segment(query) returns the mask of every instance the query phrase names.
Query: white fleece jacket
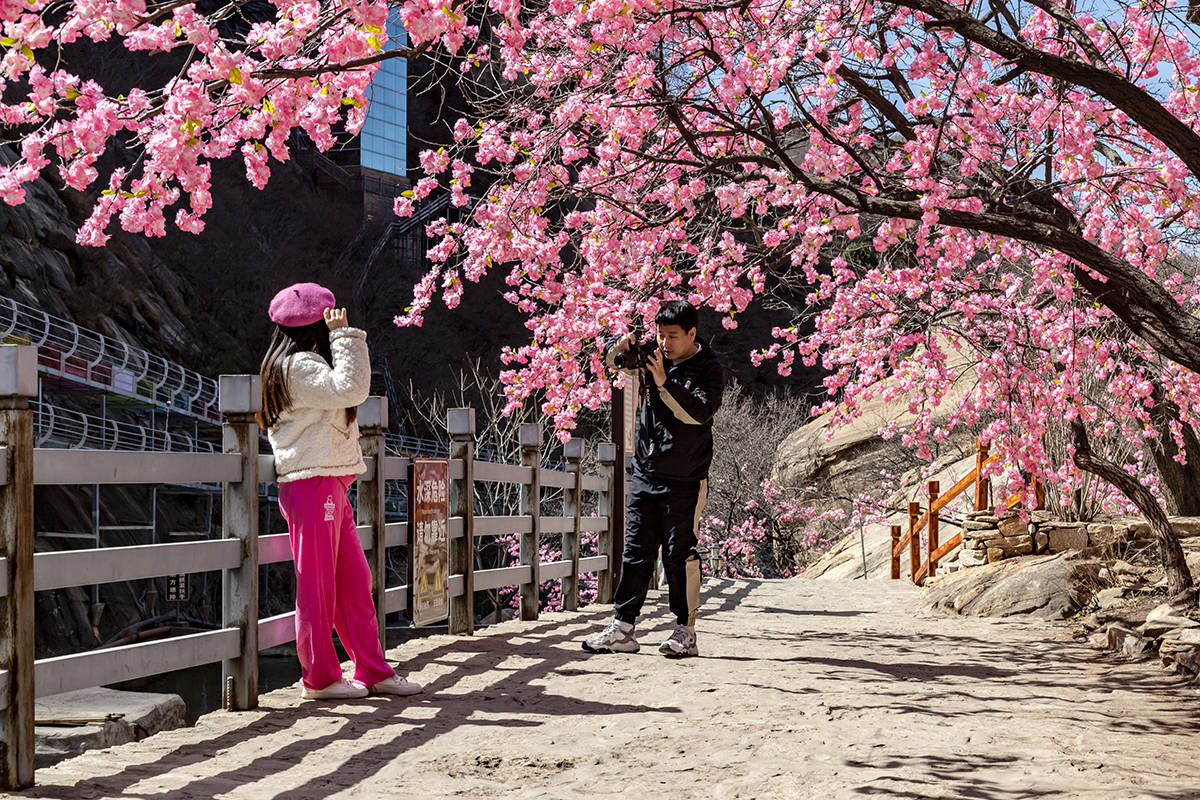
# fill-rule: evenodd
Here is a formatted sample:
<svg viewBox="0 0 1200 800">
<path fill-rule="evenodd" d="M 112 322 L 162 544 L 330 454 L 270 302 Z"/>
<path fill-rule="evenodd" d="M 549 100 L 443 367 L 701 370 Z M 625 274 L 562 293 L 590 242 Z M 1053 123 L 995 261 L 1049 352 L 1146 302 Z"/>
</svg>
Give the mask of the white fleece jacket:
<svg viewBox="0 0 1200 800">
<path fill-rule="evenodd" d="M 365 472 L 357 422 L 347 423 L 346 408 L 358 406 L 367 399 L 370 389 L 370 367 L 365 332 L 352 326 L 330 331 L 333 367 L 315 352 L 296 353 L 285 360 L 284 371 L 292 401 L 292 408 L 282 413 L 267 433 L 274 453 L 277 482 L 282 483 L 320 476 L 343 476 Z"/>
</svg>

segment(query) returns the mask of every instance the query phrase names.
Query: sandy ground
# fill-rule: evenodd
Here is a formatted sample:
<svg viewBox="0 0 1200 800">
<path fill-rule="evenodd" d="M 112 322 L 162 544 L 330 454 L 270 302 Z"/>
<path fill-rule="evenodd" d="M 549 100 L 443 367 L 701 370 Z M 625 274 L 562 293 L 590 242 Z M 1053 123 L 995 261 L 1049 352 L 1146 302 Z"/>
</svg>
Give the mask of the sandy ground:
<svg viewBox="0 0 1200 800">
<path fill-rule="evenodd" d="M 16 796 L 48 798 L 276 798 L 708 798 L 1099 798 L 1119 800 L 1200 798 L 1200 691 L 1149 663 L 1126 664 L 1072 640 L 1066 626 L 1038 622 L 915 617 L 916 591 L 902 582 L 796 581 L 709 581 L 699 632 L 702 657 L 672 662 L 655 653 L 667 629 L 664 597 L 648 604 L 639 654 L 586 656 L 578 639 L 607 620 L 607 609 L 545 615 L 536 623 L 505 622 L 469 638 L 437 636 L 408 643 L 389 654 L 429 689 L 419 698 L 302 704 L 293 688 L 266 694 L 257 712 L 207 714 L 194 728 L 163 733 L 136 744 L 90 753 L 38 773 L 38 787 Z"/>
</svg>

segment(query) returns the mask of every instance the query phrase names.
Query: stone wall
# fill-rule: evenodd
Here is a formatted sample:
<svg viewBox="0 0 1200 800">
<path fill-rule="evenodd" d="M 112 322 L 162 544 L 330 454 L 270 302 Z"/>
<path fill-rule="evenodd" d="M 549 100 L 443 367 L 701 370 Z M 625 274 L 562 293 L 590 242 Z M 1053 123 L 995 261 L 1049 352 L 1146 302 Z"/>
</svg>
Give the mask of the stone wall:
<svg viewBox="0 0 1200 800">
<path fill-rule="evenodd" d="M 1027 521 L 1021 521 L 1019 514 L 1013 513 L 1001 517 L 985 511 L 967 513 L 963 526 L 963 541 L 957 562 L 960 567 L 978 566 L 1017 556 L 1045 553 L 1057 553 L 1094 547 L 1112 550 L 1132 541 L 1152 539 L 1148 522 L 1140 518 L 1115 518 L 1091 522 L 1070 522 L 1051 518 L 1048 511 L 1032 511 Z M 1181 538 L 1200 536 L 1200 517 L 1171 517 L 1170 521 Z"/>
</svg>

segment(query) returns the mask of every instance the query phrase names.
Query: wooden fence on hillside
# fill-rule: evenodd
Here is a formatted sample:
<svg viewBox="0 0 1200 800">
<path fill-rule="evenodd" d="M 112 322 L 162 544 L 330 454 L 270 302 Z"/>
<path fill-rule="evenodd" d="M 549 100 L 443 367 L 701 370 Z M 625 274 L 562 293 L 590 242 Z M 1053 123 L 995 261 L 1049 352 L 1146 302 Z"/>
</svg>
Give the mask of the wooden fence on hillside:
<svg viewBox="0 0 1200 800">
<path fill-rule="evenodd" d="M 911 501 L 908 505 L 908 530 L 902 534 L 902 525 L 891 525 L 891 579 L 900 579 L 900 560 L 906 547 L 909 551 L 910 563 L 910 581 L 921 586 L 926 579 L 935 576 L 938 563 L 963 543 L 961 530 L 945 542 L 940 542 L 940 525 L 939 512 L 969 489 L 974 487 L 974 510 L 980 513 L 989 507 L 990 482 L 982 476 L 984 468 L 997 460 L 997 456 L 991 455 L 987 446 L 977 439 L 976 466 L 945 493 L 941 493 L 938 480 L 927 482 L 928 506 L 923 513 L 919 502 Z M 1041 483 L 1035 479 L 1033 485 L 1037 509 L 1043 506 L 1043 492 Z M 1020 500 L 1020 495 L 1012 495 L 1002 504 L 1007 508 L 1013 508 Z M 924 543 L 922 539 L 922 531 L 926 533 Z"/>
<path fill-rule="evenodd" d="M 112 683 L 221 661 L 228 708 L 253 709 L 258 703 L 257 652 L 295 639 L 294 613 L 259 619 L 259 566 L 292 559 L 288 534 L 259 535 L 259 484 L 274 481 L 273 457 L 259 454 L 260 431 L 253 414 L 262 406 L 258 376 L 221 376 L 220 409 L 224 417 L 223 453 L 191 453 L 34 449 L 31 398 L 37 395 L 37 351 L 33 346 L 0 346 L 0 660 L 0 788 L 13 789 L 32 786 L 34 765 L 34 698 L 75 689 Z M 473 633 L 475 591 L 519 586 L 521 620 L 537 619 L 539 582 L 561 580 L 564 609 L 577 609 L 581 574 L 597 573 L 599 602 L 610 602 L 619 535 L 612 523 L 615 447 L 607 443 L 598 445 L 599 474 L 583 474 L 584 441 L 573 440 L 564 447 L 565 470 L 541 469 L 541 431 L 537 425 L 521 426 L 521 465 L 476 461 L 474 410 L 457 408 L 448 413 L 450 494 L 450 633 Z M 222 627 L 212 631 L 37 660 L 34 653 L 34 591 L 215 571 L 222 571 Z M 222 539 L 34 554 L 34 485 L 159 484 L 177 482 L 222 483 Z M 406 609 L 408 585 L 387 586 L 386 550 L 409 543 L 408 523 L 384 521 L 385 482 L 407 480 L 410 459 L 386 455 L 383 431 L 387 424 L 385 398 L 373 397 L 360 407 L 358 416 L 367 472 L 358 478 L 357 529 L 370 563 L 381 637 L 385 636 L 384 615 Z M 475 516 L 473 502 L 476 481 L 519 485 L 522 513 L 515 516 Z M 519 564 L 495 569 L 475 570 L 475 538 L 507 534 L 521 536 Z M 553 486 L 565 490 L 562 516 L 541 515 L 542 489 Z M 541 535 L 561 534 L 563 558 L 538 564 Z M 598 533 L 597 556 L 580 557 L 580 534 Z M 582 516 L 584 492 L 596 492 L 598 516 Z"/>
</svg>

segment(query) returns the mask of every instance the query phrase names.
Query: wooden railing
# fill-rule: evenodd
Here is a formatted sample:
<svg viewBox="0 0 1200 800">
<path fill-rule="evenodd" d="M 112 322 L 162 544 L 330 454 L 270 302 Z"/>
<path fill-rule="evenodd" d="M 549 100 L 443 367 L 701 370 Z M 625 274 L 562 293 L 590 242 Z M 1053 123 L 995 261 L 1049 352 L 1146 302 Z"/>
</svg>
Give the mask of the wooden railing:
<svg viewBox="0 0 1200 800">
<path fill-rule="evenodd" d="M 259 429 L 253 414 L 262 405 L 258 376 L 221 376 L 219 405 L 224 416 L 224 453 L 180 453 L 34 449 L 31 398 L 37 394 L 37 357 L 33 346 L 0 346 L 0 644 L 0 786 L 8 790 L 33 784 L 34 744 L 34 698 L 75 689 L 123 681 L 220 661 L 227 708 L 254 709 L 258 703 L 257 652 L 295 639 L 294 613 L 259 619 L 259 566 L 292 559 L 288 534 L 259 535 L 259 484 L 274 481 L 273 458 L 259 453 Z M 520 586 L 520 619 L 537 619 L 539 581 L 561 580 L 565 608 L 577 608 L 580 574 L 598 573 L 599 602 L 610 602 L 615 552 L 611 516 L 615 447 L 599 444 L 600 475 L 582 473 L 584 442 L 574 439 L 564 447 L 565 470 L 541 469 L 541 431 L 537 425 L 521 426 L 521 465 L 476 462 L 473 457 L 475 422 L 472 408 L 449 411 L 451 502 L 450 633 L 472 634 L 474 625 L 474 591 Z M 34 591 L 204 572 L 222 570 L 222 627 L 216 630 L 38 660 L 34 656 Z M 34 554 L 34 485 L 66 484 L 157 484 L 171 482 L 222 483 L 223 539 Z M 387 422 L 386 398 L 372 397 L 360 407 L 358 415 L 367 472 L 358 478 L 357 531 L 370 560 L 381 638 L 386 634 L 382 616 L 407 608 L 407 585 L 387 586 L 385 551 L 408 544 L 408 523 L 384 521 L 384 481 L 406 481 L 410 459 L 386 455 L 383 432 Z M 477 480 L 520 485 L 523 505 L 519 516 L 474 516 L 473 497 Z M 519 564 L 495 569 L 474 569 L 475 537 L 517 533 L 521 538 Z M 564 516 L 542 516 L 540 491 L 548 486 L 565 489 Z M 539 563 L 539 536 L 554 533 L 562 535 L 563 555 L 557 562 Z M 599 533 L 597 556 L 581 557 L 579 545 L 581 533 Z M 599 516 L 582 516 L 583 492 L 597 492 Z"/>
<path fill-rule="evenodd" d="M 906 546 L 910 551 L 910 579 L 914 584 L 922 585 L 926 579 L 935 576 L 938 563 L 962 544 L 962 532 L 957 533 L 945 542 L 940 542 L 940 527 L 939 512 L 974 485 L 974 509 L 980 512 L 987 510 L 989 502 L 990 483 L 981 476 L 984 468 L 998 459 L 988 454 L 990 449 L 977 439 L 976 466 L 943 494 L 938 481 L 928 481 L 929 508 L 922 513 L 920 504 L 914 501 L 908 504 L 909 523 L 907 532 L 902 535 L 902 526 L 891 525 L 891 579 L 900 579 L 900 559 Z M 1036 500 L 1036 508 L 1042 508 L 1044 503 L 1043 484 L 1035 478 L 1031 484 Z M 1002 505 L 1010 510 L 1020 502 L 1020 493 L 1008 497 Z M 922 542 L 921 533 L 927 530 L 926 541 Z M 928 554 L 922 560 L 922 550 Z"/>
<path fill-rule="evenodd" d="M 928 577 L 935 575 L 938 563 L 962 543 L 961 531 L 944 543 L 940 542 L 939 512 L 970 488 L 974 486 L 974 508 L 979 512 L 987 508 L 989 496 L 989 482 L 982 477 L 983 468 L 997 459 L 989 455 L 987 447 L 977 440 L 976 466 L 942 495 L 938 481 L 928 481 L 929 508 L 922 514 L 919 502 L 908 503 L 909 526 L 907 532 L 901 535 L 902 527 L 898 525 L 891 526 L 891 579 L 900 579 L 900 560 L 905 548 L 909 548 L 910 562 L 910 580 L 919 585 Z M 921 532 L 927 529 L 927 547 L 922 547 Z M 922 562 L 922 549 L 929 553 Z"/>
</svg>

